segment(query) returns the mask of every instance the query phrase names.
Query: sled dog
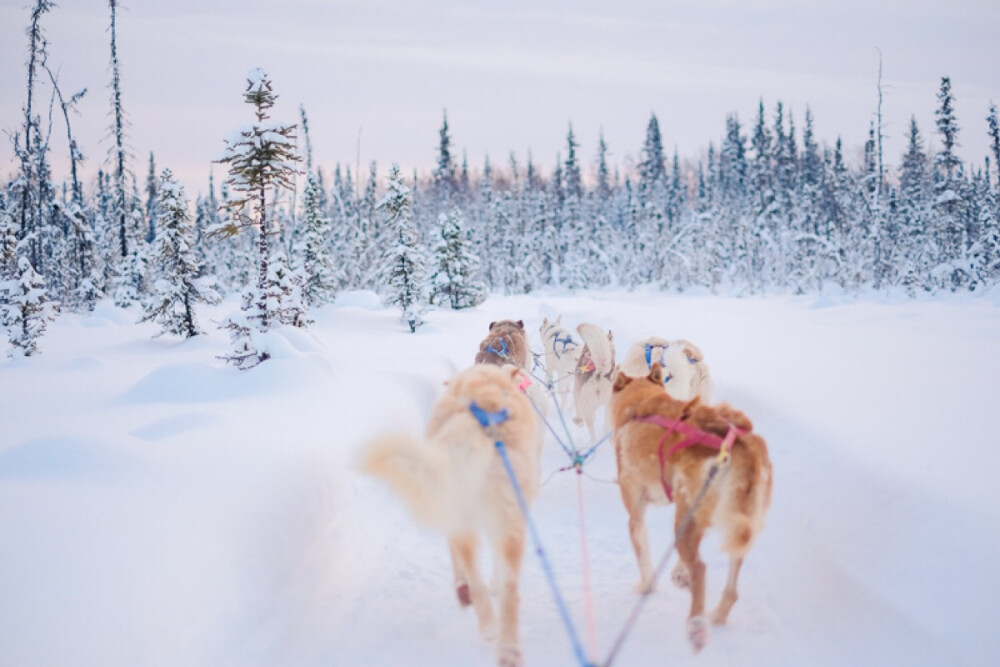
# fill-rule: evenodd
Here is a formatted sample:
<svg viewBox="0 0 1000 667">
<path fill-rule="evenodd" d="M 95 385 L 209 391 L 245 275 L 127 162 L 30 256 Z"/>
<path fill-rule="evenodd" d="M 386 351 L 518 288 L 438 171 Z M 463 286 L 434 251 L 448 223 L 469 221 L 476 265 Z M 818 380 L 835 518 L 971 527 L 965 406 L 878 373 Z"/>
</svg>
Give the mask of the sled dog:
<svg viewBox="0 0 1000 667">
<path fill-rule="evenodd" d="M 610 406 L 621 496 L 629 516 L 629 533 L 640 571 L 639 591 L 650 592 L 655 582 L 644 515 L 648 504 L 676 502 L 674 528 L 676 532 L 705 482 L 718 450 L 699 443 L 680 449 L 688 433 L 679 429 L 690 428 L 720 439 L 727 435 L 731 426 L 737 427 L 729 464 L 714 477 L 684 534 L 676 535 L 676 546 L 680 561 L 672 576 L 674 583 L 691 591 L 691 604 L 688 621 L 688 637 L 696 651 L 701 649 L 709 638 L 704 614 L 705 596 L 705 566 L 699 555 L 699 546 L 706 528 L 713 525 L 724 533 L 723 550 L 729 555 L 729 574 L 721 600 L 709 617 L 713 624 L 724 624 L 737 597 L 738 575 L 744 559 L 762 527 L 771 496 L 772 469 L 764 439 L 752 431 L 753 425 L 745 415 L 723 403 L 713 407 L 702 404 L 698 397 L 686 402 L 674 399 L 665 392 L 661 365 L 655 361 L 649 375 L 636 378 L 620 372 L 615 377 Z M 685 425 L 673 428 L 661 424 L 666 420 L 678 420 Z"/>
<path fill-rule="evenodd" d="M 620 367 L 621 371 L 633 377 L 643 376 L 648 374 L 654 361 L 663 365 L 666 391 L 674 398 L 680 400 L 689 400 L 697 396 L 706 404 L 711 403 L 713 388 L 712 378 L 701 350 L 691 342 L 683 339 L 668 341 L 662 338 L 653 336 L 638 342 L 630 347 Z"/>
<path fill-rule="evenodd" d="M 526 371 L 530 372 L 529 361 L 530 357 L 527 336 L 524 327 L 523 321 L 503 320 L 490 323 L 489 331 L 485 339 L 480 343 L 480 347 L 475 359 L 475 364 L 491 364 L 499 366 L 510 363 L 516 365 Z"/>
<path fill-rule="evenodd" d="M 559 398 L 561 407 L 566 408 L 573 389 L 573 378 L 579 357 L 583 347 L 581 342 L 575 339 L 561 324 L 561 316 L 554 321 L 544 318 L 540 328 L 540 333 L 545 356 L 545 369 L 547 375 L 553 383 L 553 389 Z"/>
<path fill-rule="evenodd" d="M 615 354 L 612 331 L 605 332 L 594 324 L 583 323 L 577 326 L 577 330 L 585 344 L 577 361 L 574 378 L 573 395 L 576 415 L 573 421 L 578 425 L 587 425 L 592 444 L 597 440 L 595 424 L 598 411 L 602 408 L 606 409 L 611 390 Z"/>
<path fill-rule="evenodd" d="M 514 667 L 522 664 L 518 630 L 518 582 L 525 542 L 525 522 L 493 438 L 503 441 L 512 467 L 529 504 L 539 490 L 541 440 L 532 408 L 516 384 L 520 370 L 512 366 L 501 368 L 481 363 L 459 374 L 447 383 L 443 396 L 435 403 L 423 439 L 407 434 L 385 435 L 367 444 L 362 455 L 361 470 L 384 481 L 402 499 L 415 519 L 447 536 L 452 561 L 455 590 L 460 606 L 474 606 L 481 635 L 489 641 L 498 637 L 498 663 L 503 667 Z M 499 585 L 499 623 L 495 616 L 490 592 L 479 572 L 477 558 L 480 534 L 484 532 L 494 551 L 495 580 Z M 509 418 L 488 434 L 470 410 L 472 402 L 488 412 L 507 411 Z"/>
</svg>

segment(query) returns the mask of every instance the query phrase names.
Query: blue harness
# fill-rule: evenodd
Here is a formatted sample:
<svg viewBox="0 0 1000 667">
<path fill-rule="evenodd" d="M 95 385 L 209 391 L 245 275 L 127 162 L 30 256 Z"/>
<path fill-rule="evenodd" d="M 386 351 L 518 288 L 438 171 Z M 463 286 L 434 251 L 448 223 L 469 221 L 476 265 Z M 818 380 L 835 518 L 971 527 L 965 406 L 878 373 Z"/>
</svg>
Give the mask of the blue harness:
<svg viewBox="0 0 1000 667">
<path fill-rule="evenodd" d="M 562 354 L 563 356 L 571 346 L 575 348 L 576 344 L 572 337 L 568 334 L 564 337 L 560 338 L 557 334 L 553 339 L 552 346 L 557 358 L 561 358 Z M 556 348 L 557 344 L 561 344 L 562 348 L 561 351 Z"/>
<path fill-rule="evenodd" d="M 491 346 L 486 346 L 486 351 L 494 354 L 502 359 L 509 359 L 509 354 L 506 339 L 500 337 L 501 350 L 498 350 Z"/>
<path fill-rule="evenodd" d="M 509 419 L 509 413 L 505 407 L 497 412 L 489 412 L 473 401 L 469 407 L 470 411 L 479 422 L 483 428 L 487 429 L 501 424 Z"/>
<path fill-rule="evenodd" d="M 665 369 L 667 368 L 665 357 L 665 349 L 661 346 L 649 344 L 648 342 L 644 344 L 645 356 L 645 360 L 647 364 L 647 368 L 651 370 L 653 362 L 652 357 L 652 351 L 654 347 L 661 347 L 661 357 L 659 361 L 660 365 Z M 666 384 L 672 379 L 672 375 L 665 375 L 663 382 Z"/>
</svg>

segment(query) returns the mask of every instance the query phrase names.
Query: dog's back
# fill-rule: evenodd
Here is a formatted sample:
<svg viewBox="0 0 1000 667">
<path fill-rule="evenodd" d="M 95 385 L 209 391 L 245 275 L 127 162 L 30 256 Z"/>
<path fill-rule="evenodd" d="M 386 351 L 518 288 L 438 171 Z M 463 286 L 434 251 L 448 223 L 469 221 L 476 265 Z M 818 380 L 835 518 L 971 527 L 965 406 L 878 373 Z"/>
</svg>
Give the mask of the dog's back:
<svg viewBox="0 0 1000 667">
<path fill-rule="evenodd" d="M 451 379 L 432 411 L 424 439 L 407 434 L 391 434 L 374 439 L 366 448 L 361 464 L 364 471 L 385 481 L 404 501 L 416 519 L 429 526 L 447 533 L 456 530 L 459 526 L 481 523 L 481 511 L 492 512 L 500 492 L 497 484 L 486 484 L 487 476 L 509 486 L 494 448 L 494 440 L 479 423 L 469 410 L 472 401 L 491 413 L 505 409 L 510 417 L 495 429 L 495 436 L 504 443 L 527 496 L 532 497 L 537 493 L 539 475 L 537 461 L 540 448 L 539 432 L 530 404 L 514 383 L 512 372 L 489 365 L 476 365 Z"/>
<path fill-rule="evenodd" d="M 489 364 L 499 366 L 507 364 L 513 364 L 525 370 L 529 370 L 529 347 L 523 321 L 502 320 L 491 323 L 486 337 L 481 343 L 475 358 L 475 364 Z"/>
<path fill-rule="evenodd" d="M 666 472 L 662 477 L 659 463 L 660 445 L 665 433 L 664 426 L 635 420 L 640 417 L 654 416 L 680 420 L 697 429 L 724 438 L 732 425 L 742 431 L 731 448 L 731 469 L 710 488 L 703 501 L 698 516 L 712 517 L 708 522 L 720 528 L 726 536 L 725 550 L 732 556 L 743 557 L 761 528 L 770 502 L 772 480 L 770 459 L 764 439 L 754 432 L 752 422 L 741 412 L 725 404 L 710 406 L 702 403 L 697 397 L 689 401 L 679 401 L 666 393 L 662 380 L 662 370 L 657 362 L 647 377 L 632 378 L 618 373 L 611 402 L 611 412 L 615 435 L 615 445 L 619 452 L 620 477 L 623 484 L 635 486 L 653 501 L 665 501 L 664 481 L 692 497 L 706 480 L 709 464 L 718 454 L 717 450 L 702 446 L 693 446 L 674 453 L 667 461 Z M 682 436 L 678 433 L 666 438 L 666 449 L 680 441 Z"/>
</svg>

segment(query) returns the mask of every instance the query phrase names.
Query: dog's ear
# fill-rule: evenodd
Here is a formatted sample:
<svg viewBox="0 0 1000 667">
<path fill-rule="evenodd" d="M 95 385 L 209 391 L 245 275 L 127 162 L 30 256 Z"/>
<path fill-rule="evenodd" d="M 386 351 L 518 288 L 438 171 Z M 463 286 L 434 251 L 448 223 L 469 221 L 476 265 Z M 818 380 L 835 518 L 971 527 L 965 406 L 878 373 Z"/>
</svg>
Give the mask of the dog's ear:
<svg viewBox="0 0 1000 667">
<path fill-rule="evenodd" d="M 518 320 L 516 323 L 519 328 L 523 330 L 524 330 L 524 324 L 522 320 Z"/>
<path fill-rule="evenodd" d="M 489 324 L 489 330 L 491 330 L 492 331 L 497 322 L 493 321 Z"/>
<path fill-rule="evenodd" d="M 632 381 L 632 378 L 627 375 L 619 369 L 616 373 L 614 382 L 613 387 L 613 392 L 619 392 Z"/>
<path fill-rule="evenodd" d="M 701 362 L 703 358 L 700 351 L 692 345 L 688 345 L 683 348 L 684 354 L 688 362 L 693 364 L 694 363 Z"/>
<path fill-rule="evenodd" d="M 614 339 L 613 334 L 611 330 L 609 330 L 608 333 L 608 340 L 612 342 L 613 342 Z"/>
<path fill-rule="evenodd" d="M 556 318 L 555 323 L 557 325 L 559 325 L 561 322 L 561 314 Z"/>
<path fill-rule="evenodd" d="M 542 328 L 545 329 L 549 327 L 549 322 L 546 316 L 543 319 Z"/>
<path fill-rule="evenodd" d="M 660 363 L 657 361 L 652 364 L 650 372 L 647 378 L 650 382 L 658 385 L 662 385 L 664 376 L 663 373 L 663 368 Z"/>
</svg>

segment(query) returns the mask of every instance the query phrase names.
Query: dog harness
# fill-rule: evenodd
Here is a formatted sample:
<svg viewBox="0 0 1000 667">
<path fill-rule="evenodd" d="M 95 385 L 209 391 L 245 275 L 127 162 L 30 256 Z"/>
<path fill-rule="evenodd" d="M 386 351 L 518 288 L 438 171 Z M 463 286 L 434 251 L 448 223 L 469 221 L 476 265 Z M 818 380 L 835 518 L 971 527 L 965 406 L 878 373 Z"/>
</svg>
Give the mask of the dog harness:
<svg viewBox="0 0 1000 667">
<path fill-rule="evenodd" d="M 644 344 L 645 360 L 647 364 L 647 368 L 651 370 L 653 365 L 652 354 L 652 350 L 656 347 L 661 347 L 661 353 L 659 362 L 664 371 L 667 367 L 665 356 L 666 347 L 658 345 L 653 345 L 648 342 Z M 672 378 L 672 374 L 667 374 L 665 373 L 663 381 L 664 384 L 668 383 Z"/>
<path fill-rule="evenodd" d="M 673 502 L 672 488 L 666 479 L 665 472 L 666 460 L 675 453 L 696 445 L 701 445 L 720 451 L 720 459 L 728 459 L 730 450 L 736 439 L 748 433 L 731 424 L 724 438 L 697 428 L 679 419 L 672 419 L 656 415 L 635 418 L 631 421 L 653 424 L 664 428 L 665 432 L 659 443 L 658 450 L 661 483 L 667 498 L 669 502 Z M 664 448 L 667 440 L 673 433 L 681 433 L 684 437 L 665 452 Z"/>
<path fill-rule="evenodd" d="M 557 358 L 561 358 L 562 355 L 566 353 L 568 349 L 576 348 L 576 343 L 569 334 L 561 338 L 557 333 L 553 338 L 552 344 L 553 350 Z M 557 344 L 561 344 L 562 348 L 557 350 Z"/>
<path fill-rule="evenodd" d="M 501 337 L 499 340 L 501 345 L 501 349 L 499 350 L 491 346 L 486 346 L 486 351 L 494 354 L 500 358 L 505 360 L 509 358 L 509 354 L 506 339 Z"/>
<path fill-rule="evenodd" d="M 496 412 L 490 412 L 481 407 L 474 401 L 470 403 L 469 409 L 472 414 L 477 420 L 483 428 L 488 429 L 501 424 L 509 419 L 509 414 L 506 407 Z"/>
</svg>

